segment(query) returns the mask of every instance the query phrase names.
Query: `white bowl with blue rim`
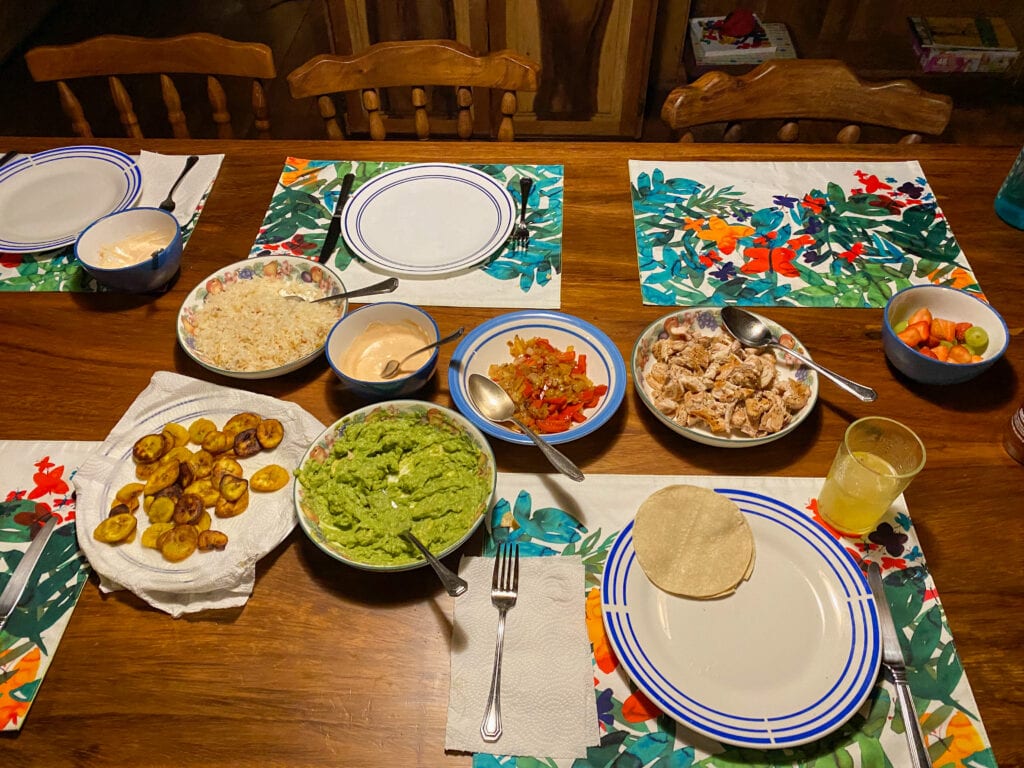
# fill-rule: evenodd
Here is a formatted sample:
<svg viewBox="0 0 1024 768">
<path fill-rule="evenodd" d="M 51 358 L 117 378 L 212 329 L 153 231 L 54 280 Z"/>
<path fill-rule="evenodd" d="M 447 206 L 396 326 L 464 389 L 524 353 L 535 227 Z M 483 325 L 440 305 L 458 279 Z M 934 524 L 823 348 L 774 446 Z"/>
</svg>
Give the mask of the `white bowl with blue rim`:
<svg viewBox="0 0 1024 768">
<path fill-rule="evenodd" d="M 596 407 L 585 411 L 586 419 L 564 432 L 542 435 L 548 443 L 557 444 L 576 440 L 595 432 L 611 418 L 622 403 L 627 383 L 625 363 L 613 341 L 597 327 L 575 316 L 548 310 L 524 310 L 501 315 L 474 328 L 460 343 L 453 353 L 448 370 L 448 384 L 453 401 L 460 412 L 485 434 L 516 444 L 533 445 L 530 439 L 507 424 L 491 422 L 478 411 L 468 393 L 468 379 L 473 373 L 488 377 L 490 365 L 513 362 L 508 343 L 517 335 L 525 340 L 535 337 L 545 338 L 556 348 L 564 350 L 571 345 L 577 356 L 586 355 L 586 374 L 596 386 L 604 385 L 608 388 Z"/>
<path fill-rule="evenodd" d="M 680 309 L 667 314 L 649 324 L 637 338 L 631 356 L 631 369 L 634 386 L 642 402 L 659 421 L 677 434 L 699 443 L 715 447 L 738 448 L 758 446 L 787 436 L 799 427 L 815 407 L 819 392 L 818 376 L 815 372 L 792 357 L 788 359 L 781 353 L 765 352 L 776 355 L 777 376 L 782 380 L 795 379 L 811 389 L 807 402 L 799 411 L 793 414 L 781 430 L 767 435 L 751 436 L 734 429 L 728 432 L 715 433 L 704 423 L 688 424 L 662 411 L 657 405 L 658 397 L 647 378 L 655 361 L 652 351 L 653 345 L 660 339 L 668 338 L 676 326 L 689 326 L 702 335 L 729 334 L 722 325 L 720 308 Z M 806 356 L 810 356 L 803 344 L 784 327 L 766 317 L 753 313 L 768 327 L 775 338 Z"/>
<path fill-rule="evenodd" d="M 303 354 L 296 354 L 280 364 L 256 370 L 232 370 L 221 366 L 199 348 L 196 333 L 202 316 L 200 311 L 210 297 L 228 290 L 236 283 L 256 280 L 267 281 L 276 292 L 293 293 L 302 292 L 316 298 L 344 292 L 345 287 L 339 273 L 328 265 L 297 256 L 272 255 L 251 258 L 230 264 L 209 275 L 197 284 L 184 300 L 178 314 L 177 333 L 179 344 L 189 357 L 208 370 L 228 377 L 242 379 L 262 379 L 280 376 L 298 369 L 310 363 L 322 354 L 330 328 L 325 329 L 322 340 Z M 281 329 L 240 326 L 238 331 L 249 334 L 263 334 L 267 344 L 276 344 L 280 342 Z M 335 311 L 335 322 L 344 316 L 348 307 L 347 298 L 328 303 Z"/>
<path fill-rule="evenodd" d="M 105 286 L 121 291 L 136 292 L 156 291 L 166 286 L 179 270 L 184 242 L 180 227 L 174 215 L 159 208 L 131 208 L 110 214 L 94 222 L 79 235 L 74 246 L 75 256 L 89 275 Z M 137 258 L 133 263 L 121 263 L 111 258 L 115 248 L 128 258 Z M 139 238 L 154 245 L 144 249 L 136 242 L 132 257 L 132 246 L 123 245 Z"/>
</svg>

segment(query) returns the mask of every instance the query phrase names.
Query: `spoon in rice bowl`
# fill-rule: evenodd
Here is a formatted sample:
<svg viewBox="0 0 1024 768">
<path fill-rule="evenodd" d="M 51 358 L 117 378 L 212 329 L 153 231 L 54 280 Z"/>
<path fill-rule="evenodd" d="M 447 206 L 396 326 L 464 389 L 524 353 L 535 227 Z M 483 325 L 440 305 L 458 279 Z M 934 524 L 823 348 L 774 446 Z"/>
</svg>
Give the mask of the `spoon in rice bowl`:
<svg viewBox="0 0 1024 768">
<path fill-rule="evenodd" d="M 516 408 L 514 402 L 508 393 L 497 383 L 479 374 L 470 374 L 467 385 L 468 393 L 478 411 L 488 420 L 496 423 L 512 422 L 528 437 L 533 441 L 552 465 L 560 472 L 576 482 L 584 481 L 584 474 L 571 460 L 544 440 L 514 416 Z"/>
<path fill-rule="evenodd" d="M 392 277 L 380 282 L 363 287 L 335 294 L 321 298 L 311 299 L 305 296 L 287 292 L 286 288 L 280 291 L 280 295 L 286 298 L 301 300 L 310 303 L 314 303 L 359 297 L 393 292 L 398 286 L 399 282 L 397 278 Z"/>
</svg>

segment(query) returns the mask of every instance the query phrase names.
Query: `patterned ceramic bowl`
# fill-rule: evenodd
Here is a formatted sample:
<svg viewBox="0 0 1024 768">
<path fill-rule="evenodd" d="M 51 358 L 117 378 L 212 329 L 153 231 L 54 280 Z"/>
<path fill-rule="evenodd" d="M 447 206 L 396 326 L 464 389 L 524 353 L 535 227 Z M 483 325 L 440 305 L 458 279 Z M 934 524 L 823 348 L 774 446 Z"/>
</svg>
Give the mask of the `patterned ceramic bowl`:
<svg viewBox="0 0 1024 768">
<path fill-rule="evenodd" d="M 178 314 L 177 331 L 179 343 L 186 353 L 201 366 L 228 377 L 243 379 L 265 379 L 285 374 L 308 364 L 321 354 L 331 328 L 347 311 L 347 299 L 313 304 L 304 301 L 343 292 L 345 287 L 339 274 L 330 267 L 304 258 L 291 256 L 268 256 L 247 259 L 227 266 L 204 278 L 186 297 Z M 288 298 L 292 294 L 303 298 Z"/>
<path fill-rule="evenodd" d="M 731 448 L 752 447 L 779 439 L 793 432 L 813 409 L 818 397 L 818 376 L 794 358 L 770 351 L 760 352 L 774 358 L 774 373 L 764 369 L 764 377 L 750 382 L 750 370 L 745 370 L 729 377 L 725 368 L 731 364 L 724 355 L 716 362 L 716 351 L 706 368 L 697 360 L 688 360 L 686 351 L 668 356 L 668 344 L 698 337 L 720 337 L 724 343 L 734 341 L 721 324 L 719 308 L 680 310 L 666 315 L 650 324 L 638 337 L 631 354 L 633 383 L 642 402 L 663 424 L 684 437 L 706 445 Z M 765 317 L 757 315 L 781 342 L 806 355 L 804 345 L 783 327 Z M 685 358 L 691 367 L 678 367 L 664 360 L 682 363 Z"/>
<path fill-rule="evenodd" d="M 301 528 L 315 545 L 334 559 L 363 570 L 383 572 L 405 571 L 426 565 L 426 560 L 398 534 L 408 520 L 408 526 L 436 557 L 443 558 L 464 544 L 489 512 L 497 477 L 495 457 L 486 439 L 469 421 L 450 409 L 422 401 L 396 400 L 355 410 L 326 429 L 307 450 L 300 463 L 294 490 L 294 500 Z M 314 495 L 330 496 L 330 513 L 339 519 L 319 515 Z M 331 454 L 336 441 L 350 438 L 345 459 L 332 459 Z M 391 447 L 391 458 L 378 449 L 379 439 L 386 439 Z M 420 506 L 413 520 L 400 517 L 415 506 Z M 360 434 L 370 450 L 364 455 L 359 447 Z M 400 473 L 387 465 L 392 459 L 403 467 Z M 345 544 L 340 533 L 352 532 L 350 545 Z M 387 498 L 391 506 L 374 502 Z M 439 452 L 448 457 L 439 462 Z M 313 493 L 307 485 L 320 489 Z"/>
</svg>

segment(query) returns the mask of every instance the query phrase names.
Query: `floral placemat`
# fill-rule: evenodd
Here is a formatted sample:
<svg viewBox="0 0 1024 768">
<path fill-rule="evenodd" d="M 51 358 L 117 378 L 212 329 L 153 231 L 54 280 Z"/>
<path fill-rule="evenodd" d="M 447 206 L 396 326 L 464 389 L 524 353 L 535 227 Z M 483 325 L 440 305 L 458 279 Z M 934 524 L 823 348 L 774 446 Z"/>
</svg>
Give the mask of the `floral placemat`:
<svg viewBox="0 0 1024 768">
<path fill-rule="evenodd" d="M 57 516 L 59 523 L 44 549 L 21 602 L 0 634 L 0 731 L 20 731 L 52 660 L 89 573 L 88 563 L 78 548 L 75 525 L 75 503 L 72 480 L 78 466 L 100 444 L 92 442 L 58 442 L 0 441 L 0 583 L 1 592 L 31 541 L 51 514 Z"/>
<path fill-rule="evenodd" d="M 883 307 L 892 293 L 911 285 L 928 283 L 955 287 L 985 298 L 918 162 L 842 163 L 784 162 L 666 162 L 630 160 L 629 167 L 641 289 L 645 305 L 724 306 Z"/>
<path fill-rule="evenodd" d="M 73 243 L 58 249 L 34 253 L 0 253 L 0 291 L 98 292 L 108 290 L 96 282 L 84 269 L 75 257 Z M 223 155 L 200 155 L 200 161 L 178 188 L 176 198 L 181 201 L 193 187 L 198 200 L 188 217 L 188 209 L 180 203 L 174 212 L 181 227 L 184 247 L 195 227 L 218 174 Z M 142 169 L 143 187 L 137 207 L 157 207 L 166 195 L 171 183 L 180 171 L 186 157 L 143 152 L 138 161 Z"/>
<path fill-rule="evenodd" d="M 359 302 L 400 301 L 438 306 L 471 306 L 505 308 L 559 308 L 561 287 L 563 167 L 558 165 L 470 164 L 503 184 L 515 198 L 517 214 L 520 201 L 519 180 L 525 175 L 535 180 L 528 201 L 527 221 L 531 235 L 528 249 L 514 250 L 509 242 L 479 267 L 465 272 L 432 278 L 401 279 L 397 290 L 383 296 L 360 298 Z M 351 171 L 355 176 L 352 193 L 374 176 L 413 163 L 317 160 L 288 157 L 251 253 L 251 257 L 284 253 L 317 259 L 337 202 L 343 177 Z M 382 273 L 366 265 L 349 249 L 342 236 L 330 264 L 343 274 L 347 288 L 355 288 L 381 280 Z"/>
<path fill-rule="evenodd" d="M 772 478 L 591 475 L 580 485 L 558 477 L 500 473 L 491 522 L 493 537 L 485 541 L 485 555 L 494 555 L 496 542 L 515 540 L 531 556 L 579 556 L 585 564 L 587 597 L 585 618 L 594 658 L 595 697 L 601 731 L 601 746 L 589 749 L 587 758 L 561 762 L 541 756 L 527 758 L 475 753 L 473 768 L 561 766 L 575 768 L 633 767 L 670 768 L 743 766 L 747 768 L 849 766 L 866 768 L 911 766 L 910 755 L 891 683 L 881 675 L 867 701 L 848 723 L 818 742 L 784 750 L 762 751 L 723 745 L 688 730 L 660 712 L 623 672 L 604 631 L 599 587 L 607 555 L 621 528 L 631 520 L 640 502 L 660 487 L 680 483 L 761 494 L 805 513 L 830 531 L 857 560 L 880 563 L 887 595 L 908 663 L 909 682 L 933 764 L 995 768 L 995 760 L 972 692 L 958 656 L 946 617 L 902 496 L 895 503 L 886 519 L 865 539 L 847 539 L 832 531 L 818 516 L 816 496 L 823 478 Z"/>
</svg>

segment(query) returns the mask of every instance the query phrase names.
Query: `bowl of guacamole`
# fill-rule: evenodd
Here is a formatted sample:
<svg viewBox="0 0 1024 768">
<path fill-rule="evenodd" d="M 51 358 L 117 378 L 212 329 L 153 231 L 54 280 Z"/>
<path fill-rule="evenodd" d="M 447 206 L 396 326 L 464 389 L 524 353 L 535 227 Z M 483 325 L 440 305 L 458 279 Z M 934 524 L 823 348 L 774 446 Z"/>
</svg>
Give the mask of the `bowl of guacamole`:
<svg viewBox="0 0 1024 768">
<path fill-rule="evenodd" d="M 313 543 L 330 556 L 355 567 L 373 571 L 402 571 L 426 565 L 426 560 L 402 534 L 409 530 L 440 558 L 456 550 L 472 535 L 490 508 L 496 480 L 495 456 L 485 438 L 470 422 L 452 410 L 423 401 L 399 400 L 357 409 L 331 425 L 309 447 L 295 473 L 294 495 L 300 526 Z"/>
</svg>

